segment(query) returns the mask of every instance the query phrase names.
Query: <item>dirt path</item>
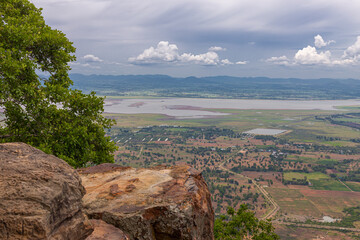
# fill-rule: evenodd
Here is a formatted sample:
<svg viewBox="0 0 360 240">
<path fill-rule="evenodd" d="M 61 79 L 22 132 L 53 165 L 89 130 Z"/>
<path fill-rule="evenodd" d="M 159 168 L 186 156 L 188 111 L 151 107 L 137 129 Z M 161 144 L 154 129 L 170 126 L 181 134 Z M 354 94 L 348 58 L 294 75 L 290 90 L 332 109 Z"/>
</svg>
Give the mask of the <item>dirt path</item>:
<svg viewBox="0 0 360 240">
<path fill-rule="evenodd" d="M 137 158 L 140 158 L 141 155 L 143 150 L 143 146 L 142 146 L 138 155 Z"/>
<path fill-rule="evenodd" d="M 227 159 L 217 166 L 222 170 L 239 176 L 240 176 L 252 181 L 253 184 L 255 185 L 259 192 L 263 194 L 263 195 L 270 204 L 273 205 L 273 209 L 265 215 L 262 219 L 266 219 L 273 218 L 280 209 L 279 205 L 275 202 L 275 201 L 263 187 L 258 184 L 255 180 L 246 176 L 232 171 L 224 167 L 224 164 L 228 162 L 228 159 Z"/>
<path fill-rule="evenodd" d="M 260 219 L 269 219 L 275 217 L 276 214 L 280 209 L 279 205 L 276 202 L 262 186 L 261 186 L 253 179 L 244 175 L 234 172 L 224 167 L 225 163 L 227 163 L 229 159 L 225 159 L 223 162 L 218 165 L 218 169 L 219 168 L 224 171 L 234 174 L 252 181 L 253 184 L 255 185 L 259 192 L 261 192 L 266 199 L 273 207 L 273 209 Z M 360 232 L 360 229 L 356 228 L 351 228 L 332 226 L 328 226 L 312 224 L 298 223 L 293 223 L 285 222 L 277 220 L 273 220 L 273 222 L 278 224 L 291 226 L 316 228 L 321 229 L 338 230 L 343 231 Z M 353 192 L 348 186 L 339 179 L 339 181 L 343 184 L 352 192 Z"/>
<path fill-rule="evenodd" d="M 337 180 L 341 183 L 352 192 L 354 191 L 343 182 L 339 179 Z"/>
</svg>

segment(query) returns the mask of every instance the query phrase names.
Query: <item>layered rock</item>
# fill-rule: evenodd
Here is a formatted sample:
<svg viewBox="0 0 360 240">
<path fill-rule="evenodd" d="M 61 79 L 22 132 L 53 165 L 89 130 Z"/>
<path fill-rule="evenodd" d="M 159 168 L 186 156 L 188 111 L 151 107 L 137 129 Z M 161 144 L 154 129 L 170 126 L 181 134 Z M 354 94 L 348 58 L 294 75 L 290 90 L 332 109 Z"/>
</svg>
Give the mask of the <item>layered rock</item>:
<svg viewBox="0 0 360 240">
<path fill-rule="evenodd" d="M 48 155 L 28 145 L 21 143 L 8 143 L 4 144 L 0 144 L 0 239 L 54 239 L 63 240 L 67 239 L 71 240 L 84 239 L 93 231 L 84 224 L 85 219 L 82 210 L 81 199 L 85 193 L 85 189 L 81 184 L 81 180 L 77 172 L 64 161 L 51 155 Z"/>
<path fill-rule="evenodd" d="M 202 178 L 201 173 L 188 166 L 160 167 L 145 169 L 136 169 L 123 167 L 113 164 L 103 164 L 98 166 L 79 170 L 82 180 L 87 192 L 83 199 L 84 209 L 89 218 L 100 219 L 122 230 L 129 235 L 131 239 L 163 240 L 172 239 L 186 239 L 209 240 L 213 239 L 213 229 L 214 213 L 211 204 L 210 194 L 206 184 Z"/>
</svg>

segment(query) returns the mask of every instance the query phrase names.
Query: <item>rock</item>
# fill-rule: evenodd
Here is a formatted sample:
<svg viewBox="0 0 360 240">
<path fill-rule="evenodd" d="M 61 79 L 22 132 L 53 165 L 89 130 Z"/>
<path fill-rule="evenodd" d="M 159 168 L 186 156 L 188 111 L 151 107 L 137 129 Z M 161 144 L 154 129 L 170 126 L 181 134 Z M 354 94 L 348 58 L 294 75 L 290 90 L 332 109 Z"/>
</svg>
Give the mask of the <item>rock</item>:
<svg viewBox="0 0 360 240">
<path fill-rule="evenodd" d="M 210 194 L 206 184 L 200 172 L 186 165 L 169 167 L 162 166 L 146 169 L 136 169 L 123 167 L 113 164 L 104 164 L 96 166 L 78 170 L 87 192 L 83 199 L 84 209 L 89 218 L 102 220 L 122 230 L 129 235 L 130 239 L 165 240 L 187 239 L 208 240 L 213 239 L 214 212 L 211 203 Z"/>
<path fill-rule="evenodd" d="M 41 151 L 23 143 L 6 143 L 0 145 L 0 239 L 52 239 L 63 240 L 67 239 L 71 240 L 84 239 L 93 231 L 84 223 L 85 219 L 82 209 L 81 200 L 85 193 L 85 189 L 81 184 L 81 180 L 77 172 L 64 161 L 54 156 L 45 154 Z"/>
<path fill-rule="evenodd" d="M 89 221 L 94 229 L 94 230 L 92 234 L 85 239 L 88 240 L 130 240 L 130 239 L 124 232 L 117 228 L 112 225 L 108 224 L 101 220 L 95 220 L 93 219 Z"/>
</svg>

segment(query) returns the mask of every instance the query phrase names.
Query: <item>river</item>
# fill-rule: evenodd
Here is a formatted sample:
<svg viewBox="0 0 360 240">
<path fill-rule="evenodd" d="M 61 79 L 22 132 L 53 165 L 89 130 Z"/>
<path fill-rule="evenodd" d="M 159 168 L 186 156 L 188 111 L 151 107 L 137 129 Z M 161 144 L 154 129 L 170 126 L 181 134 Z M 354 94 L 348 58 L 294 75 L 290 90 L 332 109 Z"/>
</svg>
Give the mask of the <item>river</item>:
<svg viewBox="0 0 360 240">
<path fill-rule="evenodd" d="M 170 98 L 148 99 L 122 99 L 110 98 L 105 101 L 105 112 L 110 113 L 135 114 L 143 113 L 162 114 L 173 117 L 180 118 L 204 118 L 228 115 L 228 114 L 215 111 L 209 111 L 209 109 L 240 109 L 247 110 L 251 109 L 266 110 L 337 110 L 337 106 L 360 106 L 360 99 L 344 100 L 311 100 L 307 101 L 287 100 L 262 100 L 240 99 L 215 99 L 193 98 Z"/>
</svg>

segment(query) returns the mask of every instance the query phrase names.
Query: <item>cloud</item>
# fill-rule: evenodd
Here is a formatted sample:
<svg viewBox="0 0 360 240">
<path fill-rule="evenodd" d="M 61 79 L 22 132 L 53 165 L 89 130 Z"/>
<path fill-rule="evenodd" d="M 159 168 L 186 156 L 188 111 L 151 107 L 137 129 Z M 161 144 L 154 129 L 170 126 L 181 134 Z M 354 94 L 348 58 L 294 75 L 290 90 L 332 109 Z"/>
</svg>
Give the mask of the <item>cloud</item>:
<svg viewBox="0 0 360 240">
<path fill-rule="evenodd" d="M 215 46 L 211 47 L 207 50 L 212 51 L 226 51 L 226 48 L 223 48 L 218 46 Z"/>
<path fill-rule="evenodd" d="M 215 52 L 207 52 L 207 53 L 195 55 L 190 53 L 183 53 L 179 58 L 180 61 L 185 63 L 185 62 L 198 64 L 203 65 L 218 65 L 223 63 L 219 58 L 218 54 Z M 228 64 L 231 62 L 226 59 L 225 63 L 226 61 Z"/>
<path fill-rule="evenodd" d="M 314 43 L 317 48 L 325 47 L 326 46 L 332 43 L 336 43 L 335 42 L 334 40 L 330 40 L 326 42 L 323 40 L 322 36 L 318 34 L 318 36 L 317 34 L 314 38 Z"/>
<path fill-rule="evenodd" d="M 88 63 L 73 62 L 69 62 L 69 65 L 73 67 L 77 67 L 77 66 L 85 68 L 97 69 L 101 69 L 100 68 L 99 66 L 95 66 Z"/>
<path fill-rule="evenodd" d="M 348 33 L 355 29 L 360 20 L 360 16 L 357 12 L 360 6 L 359 1 L 347 1 L 346 4 L 337 0 L 320 0 L 309 3 L 302 0 L 268 0 L 259 2 L 251 0 L 232 0 L 224 1 L 192 0 L 173 1 L 161 0 L 146 1 L 138 0 L 126 0 L 122 1 L 112 0 L 32 0 L 37 6 L 42 7 L 47 15 L 52 21 L 65 23 L 68 29 L 82 30 L 76 34 L 81 37 L 83 33 L 88 34 L 84 37 L 110 37 L 116 32 L 119 37 L 126 38 L 130 35 L 142 36 L 138 28 L 145 27 L 155 36 L 159 34 L 154 29 L 170 30 L 172 34 L 177 32 L 182 34 L 185 29 L 195 34 L 205 30 L 212 32 L 227 29 L 235 33 L 240 30 L 251 31 L 306 33 L 321 29 L 340 28 Z M 98 30 L 99 22 L 101 26 L 109 31 Z M 83 26 L 91 27 L 91 32 Z M 122 34 L 124 30 L 128 30 L 127 34 Z M 97 34 L 106 32 L 106 36 Z"/>
<path fill-rule="evenodd" d="M 164 68 L 159 65 L 152 68 L 138 68 L 132 64 L 128 67 L 128 57 L 137 57 L 146 47 L 155 46 L 161 39 L 170 40 L 178 46 L 180 55 L 184 52 L 196 54 L 208 52 L 208 47 L 217 46 L 229 48 L 226 53 L 217 51 L 220 58 L 227 58 L 235 64 L 225 73 L 232 75 L 240 74 L 235 67 L 236 61 L 252 59 L 250 63 L 255 64 L 256 59 L 265 59 L 269 57 L 286 55 L 293 64 L 293 58 L 297 51 L 308 45 L 315 46 L 313 37 L 319 33 L 323 38 L 324 42 L 333 39 L 337 41 L 338 47 L 350 40 L 354 33 L 359 32 L 360 16 L 357 11 L 360 7 L 360 1 L 353 1 L 325 0 L 312 1 L 294 0 L 265 0 L 261 1 L 245 0 L 212 1 L 206 0 L 183 0 L 179 1 L 157 0 L 148 1 L 138 0 L 31 0 L 38 7 L 42 7 L 44 16 L 47 24 L 64 32 L 77 48 L 78 61 L 86 62 L 81 57 L 90 53 L 103 59 L 102 66 L 107 62 L 123 62 L 124 66 L 114 65 L 103 70 L 105 74 L 111 69 L 119 73 L 139 74 L 154 73 L 162 73 L 172 75 L 210 75 L 223 74 L 220 68 L 212 68 L 210 73 L 207 68 L 194 67 L 190 64 L 184 65 L 179 68 Z M 244 68 L 243 75 L 256 75 L 265 66 L 267 76 L 292 76 L 296 74 L 303 76 L 311 73 L 302 71 L 297 72 L 293 71 L 285 72 L 276 68 L 266 68 L 266 62 L 259 62 L 256 68 Z M 332 57 L 344 63 L 346 59 L 340 59 L 343 52 L 349 44 L 339 51 L 324 48 L 336 46 L 331 44 L 323 48 L 331 51 Z M 330 72 L 319 68 L 313 70 L 318 76 L 332 76 Z M 354 70 L 342 73 L 347 76 L 358 78 L 359 70 Z M 185 50 L 182 46 L 186 46 L 189 50 Z M 237 56 L 245 56 L 238 60 Z"/>
<path fill-rule="evenodd" d="M 221 59 L 221 64 L 224 65 L 229 65 L 234 64 L 227 59 L 223 59 L 222 61 Z"/>
<path fill-rule="evenodd" d="M 277 57 L 272 57 L 266 60 L 266 62 L 274 64 L 283 65 L 326 65 L 330 66 L 337 65 L 351 65 L 360 63 L 360 36 L 358 36 L 356 42 L 345 50 L 343 54 L 340 58 L 334 59 L 330 51 L 322 51 L 318 52 L 316 48 L 312 46 L 308 46 L 302 49 L 298 50 L 292 59 L 285 56 Z M 332 40 L 325 42 L 321 36 L 318 35 L 314 37 L 315 41 L 314 43 L 317 48 L 323 47 L 335 42 Z"/>
<path fill-rule="evenodd" d="M 290 65 L 290 60 L 284 55 L 285 56 L 276 57 L 272 57 L 266 60 L 266 62 L 267 62 L 279 65 Z"/>
<path fill-rule="evenodd" d="M 218 54 L 214 50 L 206 52 L 202 54 L 197 54 L 187 53 L 179 54 L 179 49 L 175 44 L 171 44 L 167 41 L 160 41 L 156 47 L 151 47 L 145 50 L 140 54 L 136 57 L 130 57 L 128 60 L 130 63 L 140 65 L 152 64 L 177 63 L 190 63 L 209 66 L 214 65 L 227 65 L 234 64 L 227 59 L 220 59 Z M 224 49 L 220 47 L 211 47 L 217 49 L 218 51 Z"/>
<path fill-rule="evenodd" d="M 103 60 L 98 57 L 95 56 L 91 54 L 87 54 L 89 55 L 86 55 L 82 58 L 86 61 L 84 62 L 103 62 Z"/>
<path fill-rule="evenodd" d="M 354 59 L 352 60 L 356 61 L 360 60 L 360 36 L 358 36 L 356 42 L 345 50 L 343 55 L 342 58 L 345 59 Z"/>
<path fill-rule="evenodd" d="M 240 65 L 244 65 L 248 63 L 247 61 L 238 61 L 234 64 Z"/>
<path fill-rule="evenodd" d="M 316 48 L 311 46 L 307 46 L 307 47 L 300 50 L 295 54 L 294 59 L 295 63 L 306 65 L 321 64 L 331 64 L 331 55 L 330 51 L 322 52 L 317 52 Z"/>
<path fill-rule="evenodd" d="M 160 41 L 157 46 L 156 48 L 152 47 L 149 48 L 144 50 L 141 54 L 136 57 L 132 57 L 127 60 L 130 62 L 136 64 L 140 64 L 168 62 L 173 62 L 178 61 L 179 56 L 178 51 L 178 47 L 174 44 L 169 44 L 169 42 L 165 41 Z"/>
</svg>

